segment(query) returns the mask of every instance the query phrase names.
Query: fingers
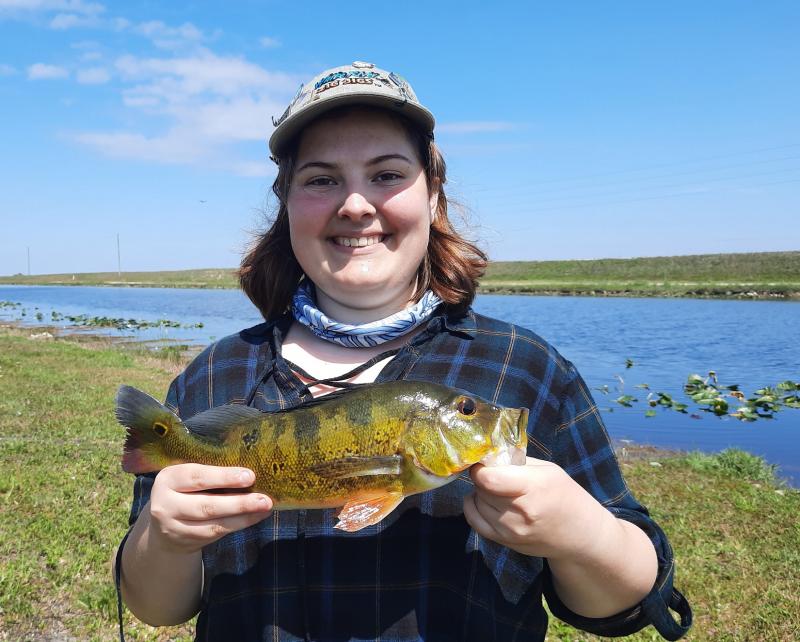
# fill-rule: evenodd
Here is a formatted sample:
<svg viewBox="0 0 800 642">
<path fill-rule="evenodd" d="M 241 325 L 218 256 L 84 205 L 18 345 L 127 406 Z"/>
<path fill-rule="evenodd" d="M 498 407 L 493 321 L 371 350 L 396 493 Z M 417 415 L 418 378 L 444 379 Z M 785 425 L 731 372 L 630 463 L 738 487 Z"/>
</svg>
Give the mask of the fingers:
<svg viewBox="0 0 800 642">
<path fill-rule="evenodd" d="M 189 463 L 166 467 L 159 473 L 158 477 L 162 484 L 166 484 L 170 489 L 178 492 L 189 493 L 214 489 L 237 489 L 250 487 L 256 479 L 253 471 L 246 468 L 213 466 Z"/>
<path fill-rule="evenodd" d="M 181 464 L 165 468 L 157 475 L 150 497 L 149 510 L 156 539 L 165 549 L 187 552 L 192 552 L 232 532 L 246 528 L 267 517 L 273 508 L 272 500 L 263 494 L 247 492 L 256 479 L 253 472 L 245 468 L 208 466 L 196 464 Z M 214 492 L 221 489 L 233 491 L 228 493 Z"/>
<path fill-rule="evenodd" d="M 492 517 L 487 518 L 483 513 L 493 510 L 487 503 L 481 502 L 477 499 L 476 494 L 473 493 L 466 496 L 463 503 L 463 509 L 465 518 L 469 525 L 481 536 L 497 542 L 500 538 L 498 531 L 492 526 Z"/>
<path fill-rule="evenodd" d="M 252 513 L 266 513 L 272 509 L 272 502 L 266 495 L 254 493 L 238 494 L 228 494 L 194 493 L 184 495 L 180 519 L 191 521 L 198 521 L 215 520 Z"/>
<path fill-rule="evenodd" d="M 256 513 L 252 514 L 243 514 L 214 520 L 202 521 L 190 521 L 176 520 L 172 528 L 172 535 L 183 540 L 188 543 L 194 542 L 201 547 L 213 542 L 228 534 L 247 528 L 261 521 L 267 515 L 264 513 Z"/>
<path fill-rule="evenodd" d="M 504 497 L 515 497 L 525 494 L 530 488 L 530 472 L 526 466 L 486 466 L 481 463 L 471 466 L 470 475 L 477 489 L 484 491 L 492 495 Z"/>
<path fill-rule="evenodd" d="M 217 520 L 247 514 L 264 514 L 272 509 L 272 500 L 263 494 L 244 492 L 222 493 L 212 492 L 220 489 L 243 490 L 251 486 L 255 479 L 254 473 L 247 468 L 210 466 L 195 464 L 183 464 L 165 468 L 158 475 L 151 500 L 158 517 L 187 521 L 198 521 Z"/>
<path fill-rule="evenodd" d="M 543 479 L 547 473 L 553 469 L 555 465 L 551 462 L 530 457 L 527 457 L 525 466 L 508 465 L 504 466 L 486 466 L 482 464 L 475 464 L 470 469 L 470 474 L 476 488 L 492 495 L 514 498 L 523 495 L 531 491 L 538 481 Z"/>
</svg>

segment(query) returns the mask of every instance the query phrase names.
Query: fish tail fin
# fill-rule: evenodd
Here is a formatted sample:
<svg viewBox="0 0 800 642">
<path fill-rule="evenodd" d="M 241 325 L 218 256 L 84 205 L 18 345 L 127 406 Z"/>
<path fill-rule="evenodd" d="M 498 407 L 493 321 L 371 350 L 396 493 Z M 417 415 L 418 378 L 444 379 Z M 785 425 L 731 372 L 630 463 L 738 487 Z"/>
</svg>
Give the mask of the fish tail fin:
<svg viewBox="0 0 800 642">
<path fill-rule="evenodd" d="M 149 395 L 131 386 L 123 385 L 118 390 L 116 397 L 116 406 L 115 415 L 120 424 L 127 428 L 127 433 L 122 460 L 122 469 L 126 472 L 138 474 L 157 471 L 177 461 L 168 456 L 165 446 L 179 437 L 183 425 L 179 417 L 165 406 Z"/>
</svg>

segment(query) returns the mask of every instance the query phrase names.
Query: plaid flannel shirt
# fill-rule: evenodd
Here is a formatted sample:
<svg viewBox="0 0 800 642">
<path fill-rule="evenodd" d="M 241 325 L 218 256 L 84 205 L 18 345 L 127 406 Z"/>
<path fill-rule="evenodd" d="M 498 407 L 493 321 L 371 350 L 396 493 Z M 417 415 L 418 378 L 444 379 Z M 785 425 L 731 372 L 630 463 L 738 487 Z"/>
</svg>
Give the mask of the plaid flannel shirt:
<svg viewBox="0 0 800 642">
<path fill-rule="evenodd" d="M 546 559 L 524 556 L 477 535 L 464 520 L 461 501 L 473 489 L 468 473 L 444 487 L 409 497 L 382 522 L 351 534 L 334 529 L 336 510 L 291 510 L 276 512 L 258 524 L 225 537 L 203 550 L 204 582 L 201 611 L 197 623 L 197 640 L 331 641 L 370 640 L 379 642 L 452 641 L 506 642 L 544 640 L 547 624 L 542 595 L 555 615 L 577 627 L 605 636 L 625 635 L 652 623 L 668 639 L 677 639 L 691 623 L 691 609 L 673 587 L 673 556 L 665 535 L 627 489 L 597 408 L 576 369 L 546 342 L 528 330 L 471 312 L 458 319 L 440 313 L 383 368 L 376 381 L 403 379 L 431 381 L 466 390 L 502 406 L 529 408 L 528 455 L 557 463 L 617 517 L 631 521 L 647 532 L 656 549 L 659 567 L 655 588 L 640 605 L 614 617 L 593 619 L 574 614 L 556 597 Z M 280 344 L 292 320 L 289 316 L 239 332 L 206 348 L 171 385 L 166 402 L 184 418 L 224 403 L 243 403 L 251 396 L 253 405 L 265 412 L 294 407 L 309 397 L 306 390 L 281 357 Z M 130 519 L 132 525 L 149 498 L 154 474 L 137 476 Z M 680 626 L 670 615 L 668 606 L 682 614 Z"/>
</svg>

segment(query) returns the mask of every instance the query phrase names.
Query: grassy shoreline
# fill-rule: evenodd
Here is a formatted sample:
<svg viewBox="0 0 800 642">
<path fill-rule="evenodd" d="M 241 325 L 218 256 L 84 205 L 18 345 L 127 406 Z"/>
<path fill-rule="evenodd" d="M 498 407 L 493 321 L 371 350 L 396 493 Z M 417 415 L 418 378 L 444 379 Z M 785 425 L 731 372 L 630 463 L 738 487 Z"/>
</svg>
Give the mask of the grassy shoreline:
<svg viewBox="0 0 800 642">
<path fill-rule="evenodd" d="M 123 436 L 113 417 L 114 390 L 120 383 L 132 384 L 160 397 L 182 364 L 100 338 L 50 336 L 24 328 L 0 327 L 0 378 L 5 392 L 0 398 L 0 588 L 0 640 L 116 640 L 114 596 L 108 566 L 111 553 L 125 531 L 132 480 L 118 468 Z M 727 456 L 683 455 L 653 449 L 628 447 L 617 454 L 633 492 L 654 514 L 669 535 L 677 556 L 677 586 L 688 595 L 696 614 L 690 640 L 789 640 L 800 627 L 800 611 L 796 604 L 796 569 L 800 563 L 800 492 L 778 484 L 759 460 L 739 451 Z M 191 626 L 151 629 L 126 614 L 126 636 L 131 640 L 191 640 Z M 562 642 L 598 639 L 553 621 L 547 639 Z M 650 627 L 630 639 L 637 642 L 660 639 Z"/>
<path fill-rule="evenodd" d="M 497 294 L 674 297 L 772 299 L 800 299 L 800 251 L 637 258 L 560 261 L 492 262 L 480 283 L 479 292 Z M 27 276 L 20 274 L 0 277 L 0 284 L 39 285 L 87 285 L 133 287 L 238 288 L 236 270 L 231 268 L 148 272 L 113 272 L 39 275 Z"/>
</svg>

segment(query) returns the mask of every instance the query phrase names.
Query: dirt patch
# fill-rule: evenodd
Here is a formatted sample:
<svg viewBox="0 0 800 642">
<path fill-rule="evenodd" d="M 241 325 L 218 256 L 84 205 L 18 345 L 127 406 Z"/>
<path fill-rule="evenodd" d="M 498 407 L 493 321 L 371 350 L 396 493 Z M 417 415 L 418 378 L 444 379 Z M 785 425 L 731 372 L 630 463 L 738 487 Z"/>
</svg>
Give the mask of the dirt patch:
<svg viewBox="0 0 800 642">
<path fill-rule="evenodd" d="M 685 455 L 683 451 L 664 448 L 643 444 L 637 444 L 628 440 L 616 440 L 612 443 L 616 455 L 620 463 L 631 463 L 643 461 L 657 462 L 660 460 L 678 457 Z"/>
</svg>

